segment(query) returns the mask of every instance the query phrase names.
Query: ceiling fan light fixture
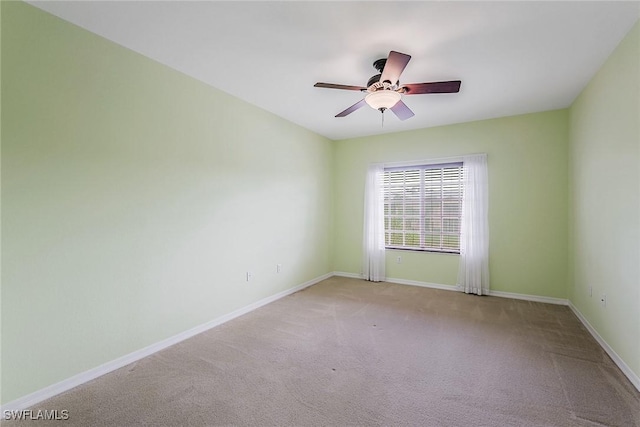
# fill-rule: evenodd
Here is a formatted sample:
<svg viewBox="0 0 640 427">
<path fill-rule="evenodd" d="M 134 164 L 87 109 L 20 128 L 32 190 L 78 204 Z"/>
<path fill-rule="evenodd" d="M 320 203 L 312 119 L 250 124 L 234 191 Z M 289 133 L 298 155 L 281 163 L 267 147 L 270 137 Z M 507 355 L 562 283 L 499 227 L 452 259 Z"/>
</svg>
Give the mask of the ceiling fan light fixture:
<svg viewBox="0 0 640 427">
<path fill-rule="evenodd" d="M 407 105 L 401 99 L 403 94 L 414 95 L 436 93 L 455 93 L 459 92 L 461 80 L 449 81 L 406 84 L 400 87 L 399 78 L 412 56 L 394 51 L 390 51 L 388 57 L 375 61 L 374 66 L 380 73 L 369 79 L 367 87 L 317 82 L 314 87 L 366 92 L 366 97 L 339 113 L 334 117 L 344 117 L 367 105 L 383 113 L 387 109 L 391 109 L 394 114 L 401 120 L 409 119 L 415 115 Z"/>
<path fill-rule="evenodd" d="M 383 110 L 393 107 L 401 98 L 401 94 L 397 92 L 390 90 L 382 90 L 370 93 L 365 97 L 365 102 L 371 107 L 377 110 Z"/>
</svg>

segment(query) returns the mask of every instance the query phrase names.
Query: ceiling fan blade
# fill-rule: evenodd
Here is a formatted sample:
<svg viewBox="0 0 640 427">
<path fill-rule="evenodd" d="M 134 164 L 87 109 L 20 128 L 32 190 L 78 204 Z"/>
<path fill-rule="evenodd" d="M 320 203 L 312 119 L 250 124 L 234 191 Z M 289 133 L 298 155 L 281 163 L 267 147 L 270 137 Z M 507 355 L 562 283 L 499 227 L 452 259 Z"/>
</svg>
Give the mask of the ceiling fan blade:
<svg viewBox="0 0 640 427">
<path fill-rule="evenodd" d="M 341 112 L 336 115 L 335 117 L 344 117 L 364 106 L 366 103 L 364 99 L 362 99 L 362 100 L 353 105 Z"/>
<path fill-rule="evenodd" d="M 411 109 L 401 100 L 395 104 L 395 105 L 390 108 L 400 120 L 405 120 L 414 116 L 415 115 Z"/>
<path fill-rule="evenodd" d="M 403 85 L 403 89 L 405 90 L 404 94 L 409 95 L 423 94 L 436 93 L 455 93 L 459 92 L 461 81 L 457 80 L 455 81 L 434 82 L 426 83 L 421 83 L 407 84 Z"/>
<path fill-rule="evenodd" d="M 364 87 L 359 86 L 343 85 L 338 84 L 324 83 L 319 82 L 314 85 L 314 87 L 324 88 L 337 89 L 348 90 L 359 91 L 363 91 L 367 89 Z"/>
<path fill-rule="evenodd" d="M 401 53 L 395 51 L 391 51 L 386 61 L 380 80 L 380 82 L 389 81 L 393 85 L 397 83 L 401 74 L 405 68 L 412 56 Z"/>
</svg>

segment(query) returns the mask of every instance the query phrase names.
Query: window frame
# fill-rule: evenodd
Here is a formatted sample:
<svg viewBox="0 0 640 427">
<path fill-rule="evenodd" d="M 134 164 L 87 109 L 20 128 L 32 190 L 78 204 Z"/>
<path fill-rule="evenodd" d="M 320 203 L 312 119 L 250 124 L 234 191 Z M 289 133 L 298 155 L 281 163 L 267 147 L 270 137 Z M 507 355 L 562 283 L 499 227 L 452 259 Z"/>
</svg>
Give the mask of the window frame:
<svg viewBox="0 0 640 427">
<path fill-rule="evenodd" d="M 385 250 L 402 250 L 448 254 L 460 254 L 460 230 L 462 217 L 464 166 L 462 159 L 452 159 L 446 162 L 426 161 L 418 163 L 413 163 L 390 165 L 385 164 L 381 186 L 384 211 L 384 220 Z M 390 206 L 388 199 L 393 187 L 391 177 L 387 178 L 387 173 L 395 171 L 410 172 L 419 171 L 419 181 L 418 214 L 409 215 L 405 213 L 407 206 L 405 197 L 407 185 L 406 181 L 401 186 L 396 185 L 395 188 L 401 188 L 403 196 L 402 207 L 403 213 L 399 215 L 389 213 Z M 458 168 L 457 190 L 458 196 L 450 199 L 458 200 L 458 211 L 456 216 L 445 215 L 445 203 L 447 199 L 445 195 L 445 169 Z M 425 224 L 427 219 L 432 218 L 425 212 L 427 200 L 439 200 L 440 214 L 433 217 L 440 219 L 439 229 L 437 233 L 427 231 Z M 425 190 L 427 183 L 425 172 L 429 170 L 441 170 L 439 191 L 441 196 L 437 198 L 427 198 Z M 418 235 L 418 246 L 406 246 L 407 230 L 405 226 L 407 219 L 414 221 L 417 219 L 418 225 L 417 233 L 409 233 Z M 447 218 L 457 220 L 457 233 L 446 232 L 445 222 Z M 457 247 L 449 249 L 445 243 L 445 236 L 457 236 Z M 402 245 L 391 245 L 391 234 L 395 231 L 402 236 Z M 429 245 L 424 238 L 428 236 L 439 236 L 439 246 Z M 400 230 L 391 227 L 392 219 L 402 219 L 402 226 Z M 413 207 L 415 210 L 415 198 Z M 405 174 L 402 179 L 406 180 Z M 410 184 L 415 187 L 416 183 Z"/>
</svg>

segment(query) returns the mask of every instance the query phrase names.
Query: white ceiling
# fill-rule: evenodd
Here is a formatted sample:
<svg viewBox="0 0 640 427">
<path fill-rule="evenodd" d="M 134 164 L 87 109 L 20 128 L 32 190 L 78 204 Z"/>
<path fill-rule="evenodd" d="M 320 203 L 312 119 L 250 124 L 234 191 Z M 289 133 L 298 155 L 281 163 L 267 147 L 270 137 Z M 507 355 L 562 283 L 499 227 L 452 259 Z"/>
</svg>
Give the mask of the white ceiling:
<svg viewBox="0 0 640 427">
<path fill-rule="evenodd" d="M 137 1 L 67 2 L 46 1 L 30 3 L 53 14 L 331 139 L 337 139 L 399 131 L 562 108 L 569 106 L 639 17 L 640 2 L 578 2 L 459 2 L 455 1 L 415 2 L 231 2 Z M 317 81 L 363 86 L 376 72 L 372 65 L 374 60 L 387 56 L 390 49 L 409 54 L 413 57 L 401 77 L 401 84 L 448 80 L 462 80 L 460 93 L 405 96 L 404 101 L 415 112 L 416 116 L 401 123 L 390 111 L 386 113 L 383 129 L 379 112 L 367 106 L 342 119 L 333 116 L 364 97 L 360 92 L 313 88 Z"/>
</svg>

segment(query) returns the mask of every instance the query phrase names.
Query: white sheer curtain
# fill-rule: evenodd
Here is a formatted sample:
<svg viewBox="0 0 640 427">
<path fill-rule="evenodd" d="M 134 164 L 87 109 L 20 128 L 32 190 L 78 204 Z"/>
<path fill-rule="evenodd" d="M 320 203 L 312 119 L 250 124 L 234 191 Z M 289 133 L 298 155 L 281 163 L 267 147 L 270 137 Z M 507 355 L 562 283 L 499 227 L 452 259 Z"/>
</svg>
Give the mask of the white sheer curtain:
<svg viewBox="0 0 640 427">
<path fill-rule="evenodd" d="M 382 182 L 384 170 L 384 164 L 371 164 L 367 171 L 365 186 L 364 205 L 363 253 L 363 275 L 366 280 L 377 282 L 385 280 L 385 253 L 384 230 L 384 209 L 382 189 Z"/>
<path fill-rule="evenodd" d="M 489 238 L 488 215 L 488 183 L 487 160 L 486 154 L 463 156 L 463 199 L 460 249 L 461 253 L 457 284 L 458 288 L 466 293 L 471 293 L 479 295 L 486 295 L 489 291 Z"/>
</svg>

